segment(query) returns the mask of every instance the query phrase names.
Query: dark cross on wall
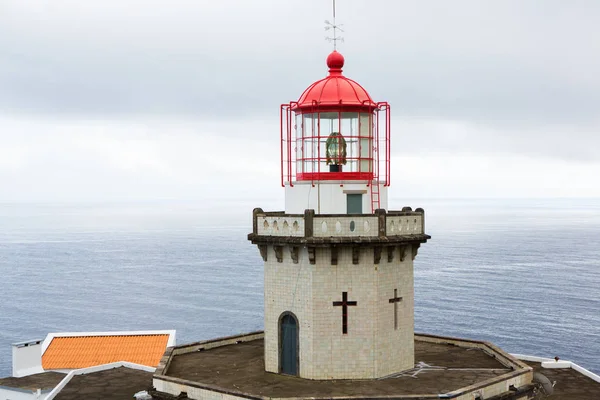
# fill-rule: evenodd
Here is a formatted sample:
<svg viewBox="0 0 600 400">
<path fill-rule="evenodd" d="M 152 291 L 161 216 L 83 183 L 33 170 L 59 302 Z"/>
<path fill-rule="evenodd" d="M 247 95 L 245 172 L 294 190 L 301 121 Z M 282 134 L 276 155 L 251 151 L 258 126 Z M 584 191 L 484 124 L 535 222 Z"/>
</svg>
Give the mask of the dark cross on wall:
<svg viewBox="0 0 600 400">
<path fill-rule="evenodd" d="M 402 302 L 402 297 L 398 297 L 397 290 L 398 289 L 394 289 L 394 297 L 390 299 L 389 298 L 389 303 L 393 303 L 394 305 L 394 329 L 397 330 L 398 328 L 398 304 L 401 300 Z"/>
<path fill-rule="evenodd" d="M 348 317 L 348 306 L 357 306 L 357 302 L 355 301 L 348 301 L 348 296 L 347 292 L 342 292 L 342 301 L 335 301 L 333 302 L 333 306 L 341 306 L 342 308 L 342 332 L 343 334 L 347 334 Z"/>
</svg>

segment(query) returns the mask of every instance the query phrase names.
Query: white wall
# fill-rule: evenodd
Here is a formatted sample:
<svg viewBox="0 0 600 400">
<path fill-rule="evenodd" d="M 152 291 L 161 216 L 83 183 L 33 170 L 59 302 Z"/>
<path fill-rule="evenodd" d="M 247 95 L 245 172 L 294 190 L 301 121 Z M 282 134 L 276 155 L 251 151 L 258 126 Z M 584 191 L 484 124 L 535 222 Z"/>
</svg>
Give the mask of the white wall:
<svg viewBox="0 0 600 400">
<path fill-rule="evenodd" d="M 20 377 L 43 372 L 43 369 L 41 364 L 42 346 L 42 339 L 38 340 L 34 340 L 25 342 L 16 343 L 12 345 L 12 364 L 13 368 L 12 375 L 15 377 Z"/>
<path fill-rule="evenodd" d="M 311 182 L 293 182 L 294 186 L 286 185 L 285 190 L 285 212 L 289 214 L 297 214 L 304 213 L 304 209 L 314 209 L 317 214 L 347 214 L 347 206 L 346 193 L 363 193 L 363 213 L 368 214 L 372 213 L 371 195 L 371 187 L 367 185 L 367 182 L 361 183 L 344 183 L 337 181 L 325 182 L 321 181 L 312 186 Z M 388 188 L 380 184 L 379 188 L 380 208 L 387 210 L 388 204 Z"/>
</svg>

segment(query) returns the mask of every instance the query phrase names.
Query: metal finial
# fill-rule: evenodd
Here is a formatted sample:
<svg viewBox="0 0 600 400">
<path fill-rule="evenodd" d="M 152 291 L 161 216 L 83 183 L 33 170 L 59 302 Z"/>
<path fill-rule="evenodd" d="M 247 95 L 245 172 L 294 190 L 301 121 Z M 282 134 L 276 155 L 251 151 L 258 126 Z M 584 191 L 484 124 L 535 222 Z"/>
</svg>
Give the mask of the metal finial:
<svg viewBox="0 0 600 400">
<path fill-rule="evenodd" d="M 344 25 L 342 24 L 336 25 L 336 1 L 332 0 L 333 10 L 333 18 L 332 22 L 325 20 L 325 30 L 333 29 L 333 37 L 326 37 L 326 40 L 333 42 L 334 50 L 337 50 L 337 41 L 343 42 L 345 38 L 337 36 L 337 31 L 344 32 L 344 30 L 340 27 Z"/>
</svg>

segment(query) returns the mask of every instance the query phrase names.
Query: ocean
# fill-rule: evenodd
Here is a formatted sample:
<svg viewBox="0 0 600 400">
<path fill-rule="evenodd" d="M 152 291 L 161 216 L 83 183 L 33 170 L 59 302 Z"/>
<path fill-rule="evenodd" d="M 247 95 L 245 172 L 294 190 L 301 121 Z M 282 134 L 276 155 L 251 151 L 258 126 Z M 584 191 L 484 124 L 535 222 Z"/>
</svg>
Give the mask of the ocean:
<svg viewBox="0 0 600 400">
<path fill-rule="evenodd" d="M 3 285 L 0 294 L 0 377 L 11 375 L 11 343 L 45 337 L 48 332 L 176 329 L 178 344 L 263 329 L 263 288 L 262 261 L 257 249 L 247 241 L 253 206 L 276 210 L 268 204 L 241 202 L 214 209 L 199 203 L 170 202 L 129 204 L 0 204 L 0 273 Z M 509 352 L 567 359 L 600 374 L 600 199 L 502 200 L 475 200 L 389 199 L 395 210 L 407 205 L 426 208 L 426 231 L 433 238 L 421 247 L 415 262 L 415 331 L 490 341 Z"/>
</svg>

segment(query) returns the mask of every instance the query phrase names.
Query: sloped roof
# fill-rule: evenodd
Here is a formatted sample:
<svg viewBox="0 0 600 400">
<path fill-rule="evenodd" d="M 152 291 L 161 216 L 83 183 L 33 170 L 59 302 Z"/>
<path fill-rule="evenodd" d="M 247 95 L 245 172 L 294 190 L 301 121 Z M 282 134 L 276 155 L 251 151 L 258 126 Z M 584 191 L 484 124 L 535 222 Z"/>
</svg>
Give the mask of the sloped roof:
<svg viewBox="0 0 600 400">
<path fill-rule="evenodd" d="M 42 367 L 47 370 L 75 369 L 121 361 L 125 361 L 152 367 L 156 367 L 165 351 L 167 346 L 174 344 L 169 342 L 171 335 L 167 332 L 162 333 L 129 334 L 125 332 L 112 334 L 55 334 L 50 340 L 42 355 Z"/>
</svg>

